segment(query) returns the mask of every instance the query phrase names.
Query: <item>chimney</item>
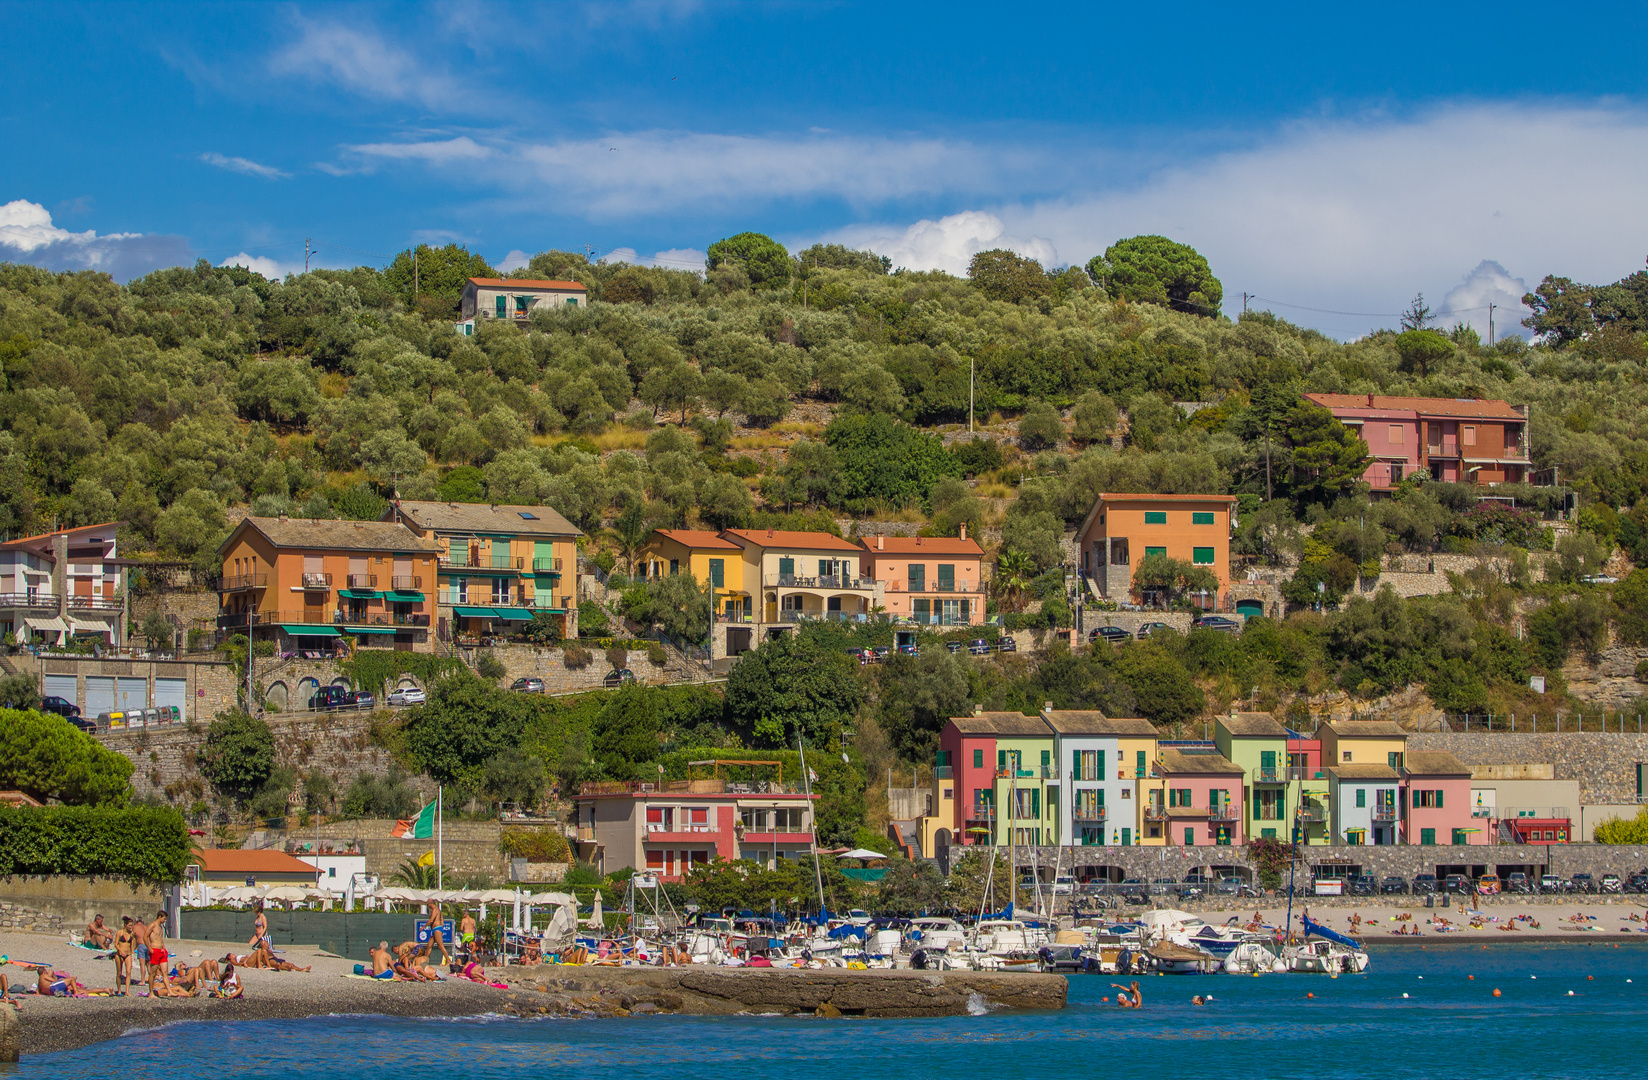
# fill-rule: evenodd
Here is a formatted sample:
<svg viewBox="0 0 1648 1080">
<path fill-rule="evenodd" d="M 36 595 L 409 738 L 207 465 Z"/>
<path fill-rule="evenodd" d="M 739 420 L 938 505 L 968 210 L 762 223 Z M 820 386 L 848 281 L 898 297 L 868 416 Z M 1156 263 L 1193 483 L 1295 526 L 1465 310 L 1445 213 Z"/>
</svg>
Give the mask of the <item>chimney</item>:
<svg viewBox="0 0 1648 1080">
<path fill-rule="evenodd" d="M 1374 405 L 1374 396 L 1371 392 L 1367 394 L 1367 407 L 1372 408 Z"/>
<path fill-rule="evenodd" d="M 885 538 L 883 534 L 878 534 L 876 538 L 876 547 L 878 551 L 885 550 L 885 546 L 884 542 Z"/>
<path fill-rule="evenodd" d="M 288 523 L 288 516 L 285 512 L 281 512 L 278 517 L 278 520 L 282 523 Z"/>
<path fill-rule="evenodd" d="M 965 521 L 960 524 L 959 538 L 964 541 L 967 539 L 967 526 Z"/>
<path fill-rule="evenodd" d="M 982 704 L 974 706 L 973 715 L 976 716 L 982 716 L 984 711 Z"/>
<path fill-rule="evenodd" d="M 1042 711 L 1044 715 L 1049 714 L 1054 710 L 1054 702 L 1050 701 L 1046 701 Z"/>
<path fill-rule="evenodd" d="M 916 546 L 921 546 L 922 539 L 918 534 L 915 538 L 915 542 Z"/>
<path fill-rule="evenodd" d="M 774 532 L 772 528 L 767 529 L 767 538 L 772 539 L 774 535 Z"/>
</svg>

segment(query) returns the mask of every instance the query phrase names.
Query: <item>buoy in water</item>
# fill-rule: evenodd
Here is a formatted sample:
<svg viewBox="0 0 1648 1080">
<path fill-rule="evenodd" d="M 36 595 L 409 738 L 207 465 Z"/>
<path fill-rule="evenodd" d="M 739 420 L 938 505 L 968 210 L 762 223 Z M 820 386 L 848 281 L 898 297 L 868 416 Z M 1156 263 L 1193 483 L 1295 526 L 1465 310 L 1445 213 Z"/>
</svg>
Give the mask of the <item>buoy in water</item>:
<svg viewBox="0 0 1648 1080">
<path fill-rule="evenodd" d="M 1307 999 L 1314 999 L 1314 992 L 1310 992 L 1306 994 Z"/>
<path fill-rule="evenodd" d="M 1497 997 L 1501 997 L 1501 992 L 1499 988 L 1495 988 L 1492 993 L 1492 996 Z"/>
<path fill-rule="evenodd" d="M 1467 980 L 1474 981 L 1474 975 L 1469 975 Z"/>
<path fill-rule="evenodd" d="M 1401 998 L 1408 999 L 1410 995 L 1407 993 L 1403 993 Z"/>
<path fill-rule="evenodd" d="M 1575 992 L 1571 990 L 1567 992 L 1566 996 L 1575 996 Z"/>
<path fill-rule="evenodd" d="M 1588 981 L 1594 981 L 1594 976 L 1590 976 L 1588 975 L 1587 977 Z"/>
</svg>

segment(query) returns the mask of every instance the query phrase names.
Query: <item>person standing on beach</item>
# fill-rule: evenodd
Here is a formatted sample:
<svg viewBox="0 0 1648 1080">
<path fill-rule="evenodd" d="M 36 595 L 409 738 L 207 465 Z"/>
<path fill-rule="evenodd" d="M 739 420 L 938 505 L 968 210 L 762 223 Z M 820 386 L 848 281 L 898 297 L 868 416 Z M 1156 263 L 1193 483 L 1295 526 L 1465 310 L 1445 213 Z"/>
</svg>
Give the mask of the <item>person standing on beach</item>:
<svg viewBox="0 0 1648 1080">
<path fill-rule="evenodd" d="M 268 926 L 263 901 L 259 900 L 254 903 L 255 916 L 254 921 L 254 934 L 249 943 L 249 951 L 256 951 L 263 944 L 267 942 Z"/>
<path fill-rule="evenodd" d="M 131 920 L 130 931 L 132 935 L 134 946 L 134 954 L 140 967 L 138 974 L 143 982 L 148 982 L 149 950 L 147 939 L 147 925 L 139 917 Z"/>
<path fill-rule="evenodd" d="M 465 911 L 464 916 L 459 925 L 460 941 L 460 955 L 464 956 L 469 960 L 473 960 L 477 928 L 477 924 L 471 912 Z"/>
<path fill-rule="evenodd" d="M 440 901 L 432 899 L 429 903 L 429 913 L 427 925 L 429 932 L 429 941 L 431 945 L 431 959 L 434 948 L 438 946 L 442 954 L 444 964 L 449 965 L 453 962 L 445 944 L 443 931 L 444 925 L 444 919 Z"/>
<path fill-rule="evenodd" d="M 147 934 L 149 949 L 149 961 L 151 969 L 158 968 L 163 971 L 169 958 L 166 946 L 164 930 L 168 912 L 163 909 L 158 911 L 154 920 L 148 927 Z"/>
<path fill-rule="evenodd" d="M 115 992 L 122 995 L 131 983 L 131 959 L 137 943 L 132 930 L 132 919 L 128 916 L 122 916 L 122 926 L 116 933 L 113 940 L 115 970 Z"/>
</svg>

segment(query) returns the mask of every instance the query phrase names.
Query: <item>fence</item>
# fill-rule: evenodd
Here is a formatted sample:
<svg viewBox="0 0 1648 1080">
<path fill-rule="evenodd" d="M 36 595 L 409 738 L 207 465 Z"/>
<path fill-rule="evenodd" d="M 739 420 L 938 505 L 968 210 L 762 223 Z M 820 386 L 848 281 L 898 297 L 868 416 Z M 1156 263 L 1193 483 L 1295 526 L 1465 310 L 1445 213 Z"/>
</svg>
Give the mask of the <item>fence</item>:
<svg viewBox="0 0 1648 1080">
<path fill-rule="evenodd" d="M 332 953 L 359 961 L 371 961 L 369 950 L 382 940 L 394 945 L 413 938 L 418 915 L 411 913 L 400 914 L 343 912 L 285 911 L 266 909 L 269 935 L 274 945 L 313 945 Z M 180 914 L 182 939 L 225 942 L 224 951 L 243 950 L 253 936 L 254 913 L 250 911 L 184 909 Z"/>
<path fill-rule="evenodd" d="M 1641 713 L 1603 712 L 1593 714 L 1578 713 L 1526 714 L 1443 714 L 1445 730 L 1458 732 L 1519 734 L 1546 733 L 1600 733 L 1641 734 L 1648 733 Z"/>
</svg>

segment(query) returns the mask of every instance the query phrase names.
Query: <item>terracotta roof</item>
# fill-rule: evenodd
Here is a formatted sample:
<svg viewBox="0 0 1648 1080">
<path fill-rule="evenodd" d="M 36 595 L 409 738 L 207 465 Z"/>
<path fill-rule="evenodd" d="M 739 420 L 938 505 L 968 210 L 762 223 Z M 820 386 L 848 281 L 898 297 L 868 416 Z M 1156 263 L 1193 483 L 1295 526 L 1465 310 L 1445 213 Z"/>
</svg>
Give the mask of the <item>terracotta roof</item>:
<svg viewBox="0 0 1648 1080">
<path fill-rule="evenodd" d="M 193 858 L 209 874 L 302 874 L 315 875 L 315 867 L 280 851 L 261 849 L 194 849 Z"/>
<path fill-rule="evenodd" d="M 1160 772 L 1171 774 L 1242 774 L 1243 770 L 1227 758 L 1217 753 L 1189 753 L 1168 747 L 1162 751 L 1158 768 Z"/>
<path fill-rule="evenodd" d="M 1462 399 L 1371 395 L 1353 394 L 1309 393 L 1305 398 L 1330 410 L 1338 410 L 1411 411 L 1425 415 L 1522 421 L 1526 418 L 1511 405 L 1501 399 Z"/>
<path fill-rule="evenodd" d="M 726 529 L 722 535 L 745 541 L 757 547 L 790 548 L 814 550 L 841 550 L 859 553 L 863 550 L 857 545 L 837 536 L 825 532 L 747 529 Z"/>
<path fill-rule="evenodd" d="M 1397 772 L 1387 765 L 1368 763 L 1366 764 L 1344 764 L 1329 766 L 1327 770 L 1342 780 L 1398 780 Z"/>
<path fill-rule="evenodd" d="M 1352 737 L 1405 738 L 1408 733 L 1393 721 L 1332 721 L 1322 725 L 1342 738 Z"/>
<path fill-rule="evenodd" d="M 27 807 L 34 808 L 43 807 L 42 803 L 25 792 L 14 790 L 0 791 L 0 805 L 16 807 Z"/>
<path fill-rule="evenodd" d="M 903 537 L 887 536 L 861 538 L 859 544 L 863 549 L 873 555 L 897 554 L 901 555 L 920 554 L 982 557 L 984 549 L 972 538 L 963 539 L 952 537 Z"/>
<path fill-rule="evenodd" d="M 1041 717 L 1009 712 L 988 712 L 969 716 L 951 718 L 951 722 L 960 733 L 968 735 L 993 735 L 1011 737 L 1027 737 L 1050 736 L 1052 731 Z"/>
<path fill-rule="evenodd" d="M 390 515 L 398 508 L 404 516 L 422 528 L 442 533 L 500 533 L 513 535 L 582 536 L 582 532 L 552 507 L 537 505 L 498 505 L 402 500 L 391 508 Z M 532 518 L 522 517 L 531 513 Z"/>
<path fill-rule="evenodd" d="M 690 548 L 742 551 L 742 546 L 722 538 L 718 533 L 702 530 L 668 529 L 655 529 L 653 535 L 663 537 Z"/>
<path fill-rule="evenodd" d="M 1215 721 L 1233 736 L 1260 736 L 1285 738 L 1288 730 L 1268 712 L 1239 712 L 1230 715 L 1217 717 Z"/>
<path fill-rule="evenodd" d="M 433 542 L 420 539 L 405 526 L 397 522 L 374 521 L 291 519 L 246 517 L 219 549 L 224 551 L 245 528 L 255 528 L 278 547 L 334 550 L 423 552 L 437 550 Z"/>
<path fill-rule="evenodd" d="M 572 281 L 519 279 L 469 278 L 469 282 L 478 286 L 493 287 L 558 290 L 587 291 L 587 285 Z"/>
<path fill-rule="evenodd" d="M 1098 501 L 1205 501 L 1231 503 L 1235 503 L 1239 500 L 1233 495 L 1201 494 L 1122 493 L 1103 492 L 1098 495 Z"/>
<path fill-rule="evenodd" d="M 1472 770 L 1452 753 L 1444 751 L 1417 751 L 1405 753 L 1403 758 L 1404 768 L 1409 774 L 1424 776 L 1469 776 Z"/>
<path fill-rule="evenodd" d="M 1043 710 L 1042 717 L 1057 734 L 1075 736 L 1137 736 L 1154 737 L 1157 733 L 1153 724 L 1142 718 L 1112 718 L 1096 710 Z"/>
<path fill-rule="evenodd" d="M 0 548 L 18 547 L 50 539 L 59 534 L 72 538 L 79 535 L 98 530 L 111 530 L 127 524 L 120 520 L 101 523 L 18 538 L 0 543 Z M 113 539 L 112 531 L 109 538 Z"/>
</svg>

